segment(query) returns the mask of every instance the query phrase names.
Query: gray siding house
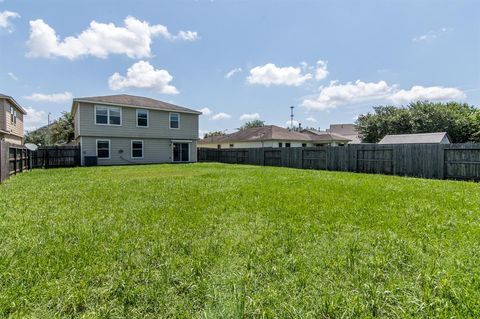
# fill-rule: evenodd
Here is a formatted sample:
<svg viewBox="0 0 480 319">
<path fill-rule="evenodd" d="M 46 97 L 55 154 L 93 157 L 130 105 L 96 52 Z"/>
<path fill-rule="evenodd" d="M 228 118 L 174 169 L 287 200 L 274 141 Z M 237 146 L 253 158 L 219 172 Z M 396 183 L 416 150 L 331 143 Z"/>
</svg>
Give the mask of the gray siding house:
<svg viewBox="0 0 480 319">
<path fill-rule="evenodd" d="M 197 142 L 199 134 L 198 122 L 201 112 L 149 98 L 127 95 L 112 95 L 95 97 L 75 98 L 72 104 L 72 111 L 74 115 L 75 131 L 75 140 L 81 149 L 81 164 L 85 166 L 85 157 L 97 157 L 98 165 L 110 165 L 185 162 L 197 162 Z"/>
<path fill-rule="evenodd" d="M 13 144 L 22 145 L 24 138 L 24 127 L 23 123 L 26 112 L 23 107 L 18 104 L 11 96 L 0 94 L 0 139 Z"/>
</svg>

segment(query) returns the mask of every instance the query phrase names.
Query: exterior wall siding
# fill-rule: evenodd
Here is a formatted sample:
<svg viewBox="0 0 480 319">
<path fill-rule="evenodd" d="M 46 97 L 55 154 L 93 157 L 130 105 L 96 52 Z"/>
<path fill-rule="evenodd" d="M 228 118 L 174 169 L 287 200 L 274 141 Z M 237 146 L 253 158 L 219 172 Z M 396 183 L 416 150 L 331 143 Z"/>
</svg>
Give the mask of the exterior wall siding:
<svg viewBox="0 0 480 319">
<path fill-rule="evenodd" d="M 102 136 L 90 137 L 82 136 L 81 141 L 82 165 L 84 164 L 84 156 L 96 156 L 96 143 L 98 139 L 105 140 L 110 140 L 110 159 L 98 159 L 98 165 L 114 165 L 137 164 L 162 163 L 172 163 L 172 147 L 170 139 L 150 138 L 143 138 L 143 158 L 131 158 L 131 140 L 140 140 L 137 138 L 114 137 Z M 197 160 L 196 141 L 193 141 L 190 145 L 190 162 L 196 162 Z"/>
<path fill-rule="evenodd" d="M 99 136 L 122 137 L 149 138 L 190 139 L 198 139 L 198 115 L 185 113 L 180 113 L 180 129 L 170 129 L 169 124 L 169 111 L 153 110 L 149 108 L 149 128 L 136 127 L 136 108 L 132 107 L 121 107 L 122 111 L 122 125 L 118 126 L 104 125 L 95 125 L 95 108 L 94 104 L 80 103 L 80 136 Z"/>
<path fill-rule="evenodd" d="M 6 130 L 6 116 L 7 118 L 6 109 L 6 100 L 4 99 L 0 99 L 0 130 Z"/>
<path fill-rule="evenodd" d="M 233 148 L 256 148 L 267 147 L 278 148 L 280 142 L 284 145 L 281 147 L 285 147 L 285 143 L 290 143 L 292 147 L 302 147 L 302 143 L 307 143 L 307 147 L 311 147 L 315 145 L 310 142 L 287 141 L 282 141 L 274 141 L 254 142 L 244 142 L 224 143 L 220 143 L 222 149 L 231 148 L 229 144 L 234 144 Z M 215 144 L 199 144 L 199 148 L 217 148 L 219 144 L 217 143 Z"/>
<path fill-rule="evenodd" d="M 14 105 L 14 107 L 17 111 L 17 119 L 15 124 L 10 121 L 10 119 L 6 119 L 6 130 L 12 134 L 15 135 L 19 136 L 23 136 L 23 115 Z M 7 101 L 5 109 L 8 111 L 6 113 L 8 117 L 10 117 L 10 113 L 9 111 L 10 105 Z"/>
</svg>

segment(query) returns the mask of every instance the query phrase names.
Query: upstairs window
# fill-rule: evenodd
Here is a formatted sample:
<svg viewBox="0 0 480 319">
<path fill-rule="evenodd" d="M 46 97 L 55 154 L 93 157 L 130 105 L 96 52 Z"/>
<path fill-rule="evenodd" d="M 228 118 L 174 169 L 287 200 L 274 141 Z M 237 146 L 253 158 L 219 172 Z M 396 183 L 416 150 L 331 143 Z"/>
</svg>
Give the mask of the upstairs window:
<svg viewBox="0 0 480 319">
<path fill-rule="evenodd" d="M 107 125 L 116 125 L 120 126 L 121 124 L 121 108 L 117 107 L 97 106 L 95 106 L 95 122 L 96 124 Z"/>
<path fill-rule="evenodd" d="M 283 147 L 283 143 L 281 142 L 279 142 L 278 145 L 279 148 Z"/>
<path fill-rule="evenodd" d="M 179 127 L 180 117 L 178 113 L 170 113 L 170 128 L 173 129 L 178 129 Z"/>
<path fill-rule="evenodd" d="M 290 146 L 291 148 L 291 143 L 285 143 L 285 147 L 289 148 Z"/>
<path fill-rule="evenodd" d="M 16 113 L 15 115 L 15 110 L 12 105 L 11 107 L 10 105 L 10 110 L 9 108 L 11 123 L 12 123 L 16 122 L 15 117 Z"/>
<path fill-rule="evenodd" d="M 147 110 L 136 109 L 137 121 L 137 127 L 148 127 L 149 125 L 148 120 L 149 122 L 149 111 Z"/>
</svg>

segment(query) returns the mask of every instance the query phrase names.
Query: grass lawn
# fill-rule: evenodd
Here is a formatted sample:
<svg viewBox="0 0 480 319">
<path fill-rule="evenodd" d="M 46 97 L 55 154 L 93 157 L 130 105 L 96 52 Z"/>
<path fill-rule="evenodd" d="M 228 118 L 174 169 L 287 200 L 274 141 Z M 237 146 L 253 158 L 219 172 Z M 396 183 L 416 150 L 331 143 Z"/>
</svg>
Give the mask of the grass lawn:
<svg viewBox="0 0 480 319">
<path fill-rule="evenodd" d="M 232 318 L 275 317 L 280 318 L 439 317 L 452 318 L 480 317 L 480 185 L 472 183 L 280 168 L 216 164 L 190 164 L 36 170 L 16 176 L 0 186 L 0 317 L 58 318 L 62 317 L 143 318 Z"/>
</svg>

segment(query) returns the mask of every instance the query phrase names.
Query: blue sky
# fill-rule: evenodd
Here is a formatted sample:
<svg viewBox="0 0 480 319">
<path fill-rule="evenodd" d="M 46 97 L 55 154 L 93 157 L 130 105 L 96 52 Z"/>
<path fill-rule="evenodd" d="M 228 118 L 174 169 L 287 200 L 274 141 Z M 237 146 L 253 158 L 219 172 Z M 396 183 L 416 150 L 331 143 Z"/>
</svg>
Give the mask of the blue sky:
<svg viewBox="0 0 480 319">
<path fill-rule="evenodd" d="M 247 119 L 259 118 L 270 124 L 287 125 L 291 105 L 296 106 L 295 119 L 304 126 L 325 128 L 332 123 L 351 123 L 358 114 L 370 111 L 373 106 L 385 104 L 401 105 L 419 99 L 464 101 L 479 106 L 480 97 L 480 1 L 192 1 L 46 1 L 0 0 L 0 92 L 12 96 L 30 112 L 25 124 L 28 129 L 45 124 L 48 112 L 54 117 L 71 108 L 71 98 L 124 93 L 147 96 L 205 111 L 200 121 L 200 131 L 227 130 L 231 133 Z"/>
</svg>

